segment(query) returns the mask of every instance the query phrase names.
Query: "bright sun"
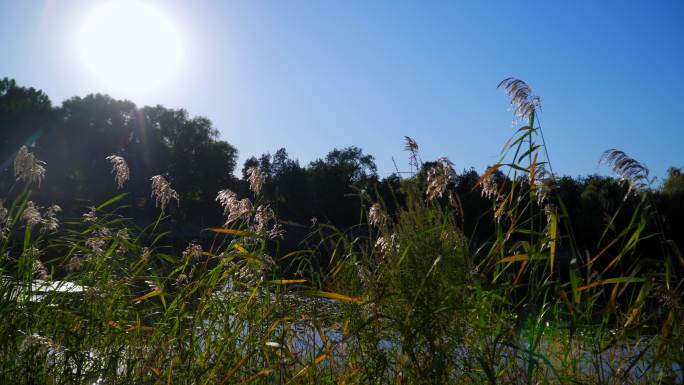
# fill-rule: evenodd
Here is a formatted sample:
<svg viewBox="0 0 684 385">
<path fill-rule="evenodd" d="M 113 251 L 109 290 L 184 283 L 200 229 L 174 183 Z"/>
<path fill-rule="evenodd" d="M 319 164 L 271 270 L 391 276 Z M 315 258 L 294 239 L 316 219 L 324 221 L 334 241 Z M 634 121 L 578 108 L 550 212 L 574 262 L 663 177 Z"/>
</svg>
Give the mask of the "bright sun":
<svg viewBox="0 0 684 385">
<path fill-rule="evenodd" d="M 102 3 L 86 14 L 78 32 L 81 61 L 92 75 L 107 86 L 122 92 L 135 93 L 148 91 L 170 81 L 179 69 L 182 57 L 181 37 L 174 25 L 161 11 L 150 3 L 134 0 L 119 0 Z"/>
</svg>

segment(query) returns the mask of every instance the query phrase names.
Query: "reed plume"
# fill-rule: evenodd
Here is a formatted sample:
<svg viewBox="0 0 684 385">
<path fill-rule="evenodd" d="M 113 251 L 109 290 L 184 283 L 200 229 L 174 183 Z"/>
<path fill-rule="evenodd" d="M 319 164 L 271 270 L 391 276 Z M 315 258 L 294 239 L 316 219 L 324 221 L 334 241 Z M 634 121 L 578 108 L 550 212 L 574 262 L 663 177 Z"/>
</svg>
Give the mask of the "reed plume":
<svg viewBox="0 0 684 385">
<path fill-rule="evenodd" d="M 377 226 L 383 226 L 386 222 L 386 215 L 383 210 L 380 204 L 376 202 L 370 208 L 368 214 L 368 221 L 370 225 Z"/>
<path fill-rule="evenodd" d="M 115 155 L 111 155 L 105 158 L 110 161 L 112 165 L 112 172 L 115 176 L 115 180 L 117 184 L 117 188 L 120 189 L 122 188 L 126 181 L 128 181 L 130 177 L 130 170 L 124 158 L 120 156 Z"/>
<path fill-rule="evenodd" d="M 195 259 L 201 259 L 203 252 L 202 246 L 196 243 L 190 243 L 182 254 L 184 260 Z"/>
<path fill-rule="evenodd" d="M 405 142 L 404 150 L 410 152 L 409 161 L 409 165 L 417 170 L 418 170 L 419 166 L 419 147 L 416 141 L 412 138 L 408 136 L 404 136 Z"/>
<path fill-rule="evenodd" d="M 176 200 L 177 204 L 179 203 L 179 197 L 176 191 L 172 188 L 166 178 L 161 175 L 156 175 L 151 178 L 152 184 L 152 192 L 151 196 L 155 198 L 157 207 L 161 206 L 162 211 L 164 211 L 166 207 L 171 200 Z"/>
<path fill-rule="evenodd" d="M 247 198 L 239 200 L 236 194 L 229 189 L 225 189 L 218 192 L 216 199 L 222 206 L 224 210 L 224 214 L 227 218 L 225 225 L 228 225 L 236 220 L 245 216 L 253 210 L 252 202 Z"/>
<path fill-rule="evenodd" d="M 46 163 L 36 158 L 33 153 L 29 152 L 26 146 L 24 144 L 18 151 L 14 161 L 14 174 L 17 181 L 24 180 L 31 182 L 37 182 L 39 187 L 45 177 L 46 169 L 45 167 Z"/>
<path fill-rule="evenodd" d="M 453 168 L 453 164 L 447 157 L 441 157 L 437 159 L 436 164 L 429 169 L 427 173 L 427 188 L 426 193 L 429 200 L 433 200 L 442 197 L 448 185 L 453 179 L 455 176 L 455 172 Z"/>
<path fill-rule="evenodd" d="M 614 172 L 618 175 L 621 181 L 627 183 L 628 189 L 624 199 L 632 192 L 636 192 L 644 190 L 650 184 L 649 177 L 649 169 L 641 163 L 627 155 L 625 152 L 614 148 L 605 151 L 599 160 L 599 164 L 605 164 L 611 167 Z"/>
<path fill-rule="evenodd" d="M 40 213 L 40 206 L 36 205 L 33 201 L 28 201 L 24 210 L 22 214 L 22 218 L 26 223 L 27 225 L 32 226 L 37 224 L 42 223 L 43 219 Z"/>
<path fill-rule="evenodd" d="M 250 185 L 250 189 L 257 195 L 261 192 L 264 182 L 265 176 L 258 167 L 254 166 L 248 169 L 247 172 L 248 177 L 248 181 Z"/>
<path fill-rule="evenodd" d="M 517 119 L 526 120 L 534 113 L 541 110 L 541 98 L 533 93 L 532 89 L 526 82 L 512 77 L 504 78 L 498 85 L 497 88 L 503 88 L 505 91 L 510 101 L 510 107 Z"/>
</svg>

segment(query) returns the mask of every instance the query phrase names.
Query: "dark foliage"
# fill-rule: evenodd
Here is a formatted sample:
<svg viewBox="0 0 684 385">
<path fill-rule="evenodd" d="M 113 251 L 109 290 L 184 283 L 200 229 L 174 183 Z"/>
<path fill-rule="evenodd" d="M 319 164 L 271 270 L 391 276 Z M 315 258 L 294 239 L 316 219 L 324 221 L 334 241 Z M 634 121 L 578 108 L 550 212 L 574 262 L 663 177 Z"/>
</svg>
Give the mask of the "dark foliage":
<svg viewBox="0 0 684 385">
<path fill-rule="evenodd" d="M 234 177 L 238 151 L 234 146 L 218 138 L 218 131 L 206 117 L 192 117 L 183 109 L 168 109 L 162 106 L 140 107 L 129 101 L 116 100 L 106 95 L 96 94 L 68 99 L 56 108 L 42 91 L 18 86 L 15 81 L 6 78 L 0 81 L 0 159 L 3 173 L 11 173 L 11 159 L 22 144 L 28 145 L 49 166 L 46 180 L 35 196 L 38 201 L 60 202 L 68 215 L 79 216 L 87 206 L 106 200 L 116 188 L 110 172 L 111 166 L 105 157 L 113 154 L 123 156 L 131 167 L 131 179 L 125 187 L 130 205 L 137 208 L 129 214 L 144 223 L 154 219 L 153 203 L 150 199 L 149 177 L 164 173 L 179 193 L 181 204 L 170 212 L 176 221 L 194 229 L 220 224 L 222 211 L 214 199 L 219 190 L 229 188 L 244 196 L 248 194 L 245 170 L 257 165 L 266 176 L 263 198 L 270 201 L 286 225 L 306 230 L 313 220 L 345 228 L 358 224 L 365 214 L 364 203 L 379 198 L 392 213 L 405 199 L 400 192 L 402 178 L 395 174 L 379 179 L 373 156 L 366 154 L 358 147 L 335 149 L 304 167 L 283 148 L 248 159 L 243 164 L 241 179 Z M 595 249 L 599 244 L 602 232 L 614 211 L 625 197 L 628 187 L 613 178 L 593 175 L 581 178 L 562 177 L 558 179 L 556 192 L 565 203 L 579 249 Z M 473 248 L 482 243 L 493 230 L 491 204 L 477 185 L 479 174 L 471 169 L 457 175 L 450 187 L 460 199 L 462 226 Z M 682 249 L 683 217 L 684 178 L 680 169 L 671 168 L 661 190 L 652 192 L 666 236 L 677 241 Z M 615 228 L 628 221 L 630 210 L 624 210 L 615 217 Z M 420 181 L 432 163 L 425 162 L 417 176 Z M 500 186 L 506 186 L 506 176 L 498 172 L 495 176 Z M 628 205 L 634 206 L 639 202 L 628 195 Z M 289 239 L 293 247 L 300 241 Z M 657 226 L 653 219 L 648 226 Z"/>
</svg>

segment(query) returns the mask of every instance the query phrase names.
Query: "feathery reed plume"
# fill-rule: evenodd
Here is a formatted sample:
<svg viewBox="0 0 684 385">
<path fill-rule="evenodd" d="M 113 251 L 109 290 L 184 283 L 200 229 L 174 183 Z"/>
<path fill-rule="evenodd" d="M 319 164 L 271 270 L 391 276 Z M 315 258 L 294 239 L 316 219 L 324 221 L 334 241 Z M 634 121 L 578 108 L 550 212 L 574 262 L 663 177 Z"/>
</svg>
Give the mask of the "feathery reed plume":
<svg viewBox="0 0 684 385">
<path fill-rule="evenodd" d="M 412 138 L 408 136 L 404 136 L 405 141 L 405 145 L 404 149 L 407 151 L 414 153 L 418 153 L 419 147 L 416 141 Z"/>
<path fill-rule="evenodd" d="M 265 177 L 261 170 L 257 166 L 253 166 L 247 170 L 248 180 L 250 185 L 250 189 L 257 195 L 259 194 L 263 186 Z"/>
<path fill-rule="evenodd" d="M 115 180 L 117 184 L 117 188 L 120 189 L 122 188 L 126 181 L 128 181 L 130 177 L 130 171 L 127 163 L 123 157 L 115 155 L 111 155 L 105 158 L 110 161 L 112 165 L 112 172 L 115 176 Z"/>
<path fill-rule="evenodd" d="M 30 226 L 41 224 L 41 232 L 56 232 L 59 228 L 59 221 L 55 215 L 62 210 L 60 206 L 54 204 L 50 206 L 41 214 L 42 208 L 34 203 L 33 201 L 28 201 L 25 207 L 21 217 L 26 224 Z M 0 226 L 2 221 L 2 215 L 0 215 Z M 0 209 L 0 214 L 2 214 L 2 209 Z"/>
<path fill-rule="evenodd" d="M 258 235 L 265 232 L 270 221 L 275 220 L 275 214 L 269 205 L 261 205 L 256 208 L 254 216 L 255 224 L 255 231 Z"/>
<path fill-rule="evenodd" d="M 28 201 L 24 210 L 22 214 L 22 219 L 29 225 L 35 225 L 42 222 L 43 219 L 40 213 L 40 207 L 36 205 L 33 201 Z"/>
<path fill-rule="evenodd" d="M 277 222 L 277 218 L 273 225 L 267 234 L 267 237 L 272 240 L 277 239 L 277 238 L 284 239 L 285 231 L 285 230 L 281 223 Z"/>
<path fill-rule="evenodd" d="M 527 119 L 534 113 L 541 110 L 541 101 L 540 97 L 534 94 L 530 86 L 523 81 L 512 77 L 504 78 L 498 85 L 497 88 L 504 88 L 506 94 L 510 100 L 510 107 L 516 118 L 523 120 Z"/>
<path fill-rule="evenodd" d="M 498 199 L 499 195 L 499 188 L 497 183 L 492 174 L 490 174 L 482 180 L 481 186 L 482 190 L 480 195 L 489 199 Z"/>
<path fill-rule="evenodd" d="M 124 228 L 120 229 L 116 232 L 116 238 L 120 240 L 128 240 L 130 239 L 130 235 L 128 229 Z"/>
<path fill-rule="evenodd" d="M 37 277 L 41 279 L 45 280 L 49 277 L 48 276 L 47 270 L 45 266 L 40 260 L 36 259 L 33 263 L 32 268 L 32 274 Z"/>
<path fill-rule="evenodd" d="M 232 210 L 232 208 L 236 206 L 238 201 L 237 196 L 234 192 L 229 189 L 225 189 L 218 192 L 216 199 L 217 203 L 218 201 L 224 209 L 224 215 L 229 216 Z"/>
<path fill-rule="evenodd" d="M 283 238 L 285 231 L 281 223 L 279 223 L 275 213 L 269 205 L 259 205 L 254 211 L 252 227 L 252 231 L 257 234 L 263 235 L 270 239 Z M 271 222 L 274 224 L 269 228 Z"/>
<path fill-rule="evenodd" d="M 648 168 L 622 151 L 615 149 L 609 149 L 604 152 L 599 161 L 599 164 L 604 164 L 609 165 L 612 169 L 620 178 L 624 182 L 628 184 L 628 190 L 624 198 L 625 200 L 632 191 L 637 192 L 643 190 L 650 184 L 649 179 L 649 172 Z"/>
<path fill-rule="evenodd" d="M 368 215 L 369 224 L 380 227 L 386 223 L 386 215 L 382 209 L 381 205 L 376 202 L 371 206 L 369 210 Z"/>
<path fill-rule="evenodd" d="M 419 147 L 416 141 L 412 138 L 408 136 L 404 136 L 405 142 L 404 150 L 410 152 L 409 161 L 409 165 L 417 170 L 419 166 L 419 160 L 418 155 L 419 151 Z"/>
<path fill-rule="evenodd" d="M 90 207 L 89 211 L 88 212 L 83 214 L 82 217 L 83 222 L 95 222 L 97 219 L 97 215 L 96 211 L 97 211 L 95 207 Z"/>
<path fill-rule="evenodd" d="M 55 204 L 49 206 L 45 212 L 45 216 L 42 221 L 43 225 L 42 231 L 47 232 L 56 232 L 59 228 L 59 221 L 56 216 L 56 214 L 62 211 L 61 207 Z"/>
<path fill-rule="evenodd" d="M 388 248 L 388 243 L 383 236 L 380 236 L 376 241 L 374 247 L 379 254 L 383 255 L 387 252 Z"/>
<path fill-rule="evenodd" d="M 42 252 L 41 250 L 33 246 L 30 246 L 23 251 L 22 254 L 23 257 L 28 259 L 33 260 L 31 268 L 33 276 L 40 279 L 44 280 L 48 278 L 48 273 L 46 268 L 44 264 L 40 261 L 39 257 L 41 256 Z"/>
<path fill-rule="evenodd" d="M 57 344 L 49 338 L 34 333 L 25 337 L 18 348 L 19 352 L 23 354 L 30 354 L 34 364 L 38 364 L 41 360 L 45 359 L 48 364 L 53 364 L 60 356 L 64 354 L 65 348 Z"/>
<path fill-rule="evenodd" d="M 275 212 L 271 209 L 270 205 L 261 205 L 257 207 L 254 218 L 257 224 L 263 227 L 265 227 L 269 222 L 275 218 Z"/>
<path fill-rule="evenodd" d="M 251 201 L 247 198 L 240 200 L 234 192 L 228 189 L 225 189 L 218 192 L 216 199 L 216 201 L 220 203 L 224 209 L 224 215 L 227 217 L 226 226 L 232 222 L 248 214 L 253 208 Z"/>
<path fill-rule="evenodd" d="M 161 206 L 162 211 L 164 211 L 169 202 L 173 199 L 175 199 L 178 205 L 179 201 L 179 197 L 176 191 L 172 189 L 169 182 L 161 175 L 156 175 L 151 178 L 152 184 L 152 192 L 151 196 L 155 198 L 156 202 L 156 207 Z"/>
<path fill-rule="evenodd" d="M 435 165 L 430 168 L 427 173 L 427 188 L 426 193 L 429 200 L 433 200 L 442 197 L 448 185 L 455 176 L 455 172 L 453 168 L 453 164 L 447 157 L 440 157 Z"/>
<path fill-rule="evenodd" d="M 194 243 L 190 243 L 182 254 L 183 258 L 183 259 L 187 260 L 192 259 L 199 259 L 202 257 L 203 251 L 202 246 L 198 244 Z"/>
<path fill-rule="evenodd" d="M 104 254 L 105 249 L 111 237 L 111 232 L 107 227 L 103 227 L 95 230 L 92 234 L 93 236 L 88 238 L 85 242 L 85 246 L 91 251 L 93 255 L 98 256 Z"/>
<path fill-rule="evenodd" d="M 235 210 L 233 214 L 236 217 L 232 220 L 248 215 L 253 209 L 253 206 L 251 201 L 247 198 L 244 198 L 238 201 L 237 210 Z"/>
<path fill-rule="evenodd" d="M 45 176 L 46 171 L 45 167 L 46 163 L 36 158 L 34 154 L 30 153 L 24 144 L 18 151 L 14 161 L 14 175 L 17 181 L 24 180 L 31 182 L 37 182 L 39 187 Z"/>
<path fill-rule="evenodd" d="M 41 336 L 37 334 L 33 334 L 25 337 L 19 347 L 19 352 L 24 353 L 30 351 L 35 351 L 37 356 L 38 355 L 46 354 L 52 342 L 48 338 Z"/>
<path fill-rule="evenodd" d="M 553 189 L 556 188 L 555 179 L 552 174 L 550 174 L 547 172 L 545 167 L 538 167 L 534 172 L 535 176 L 534 181 L 534 192 L 537 198 L 537 204 L 541 206 Z"/>
<path fill-rule="evenodd" d="M 374 245 L 374 249 L 379 255 L 384 257 L 387 252 L 392 251 L 399 251 L 399 246 L 397 236 L 394 232 L 388 238 L 383 236 L 378 237 Z"/>
</svg>

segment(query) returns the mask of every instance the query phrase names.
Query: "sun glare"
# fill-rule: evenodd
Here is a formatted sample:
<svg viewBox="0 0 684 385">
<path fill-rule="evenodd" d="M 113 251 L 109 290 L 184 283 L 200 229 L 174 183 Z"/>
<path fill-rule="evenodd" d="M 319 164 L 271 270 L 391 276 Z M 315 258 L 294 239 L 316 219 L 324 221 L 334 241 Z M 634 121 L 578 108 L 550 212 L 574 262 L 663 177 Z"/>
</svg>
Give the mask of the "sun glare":
<svg viewBox="0 0 684 385">
<path fill-rule="evenodd" d="M 83 64 L 96 80 L 110 88 L 121 92 L 134 93 L 149 91 L 170 81 L 179 69 L 182 57 L 181 36 L 173 23 L 160 9 L 149 3 L 135 0 L 113 1 L 99 4 L 86 14 L 80 26 L 78 33 L 80 57 Z"/>
</svg>

